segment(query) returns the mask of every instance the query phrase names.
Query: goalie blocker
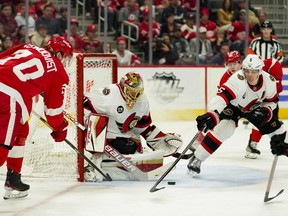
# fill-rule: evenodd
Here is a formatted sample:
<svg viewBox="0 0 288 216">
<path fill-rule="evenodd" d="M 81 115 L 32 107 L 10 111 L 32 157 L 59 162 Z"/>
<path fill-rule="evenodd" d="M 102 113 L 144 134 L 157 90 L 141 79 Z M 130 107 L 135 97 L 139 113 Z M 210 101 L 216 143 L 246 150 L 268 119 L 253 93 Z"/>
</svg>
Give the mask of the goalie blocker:
<svg viewBox="0 0 288 216">
<path fill-rule="evenodd" d="M 163 166 L 163 157 L 172 155 L 174 153 L 182 146 L 182 140 L 179 135 L 168 133 L 166 134 L 160 131 L 155 125 L 147 127 L 145 131 L 140 134 L 145 139 L 147 144 L 152 150 L 143 150 L 140 135 L 133 134 L 131 137 L 118 137 L 114 139 L 106 139 L 106 132 L 109 118 L 105 115 L 97 114 L 89 114 L 87 122 L 87 130 L 85 144 L 85 150 L 91 153 L 92 157 L 91 159 L 96 166 L 100 167 L 111 176 L 113 180 L 140 180 L 132 174 L 136 171 L 132 169 L 140 169 L 140 172 L 149 172 L 162 166 Z M 103 177 L 95 170 L 89 166 L 85 166 L 85 181 L 102 181 Z"/>
</svg>

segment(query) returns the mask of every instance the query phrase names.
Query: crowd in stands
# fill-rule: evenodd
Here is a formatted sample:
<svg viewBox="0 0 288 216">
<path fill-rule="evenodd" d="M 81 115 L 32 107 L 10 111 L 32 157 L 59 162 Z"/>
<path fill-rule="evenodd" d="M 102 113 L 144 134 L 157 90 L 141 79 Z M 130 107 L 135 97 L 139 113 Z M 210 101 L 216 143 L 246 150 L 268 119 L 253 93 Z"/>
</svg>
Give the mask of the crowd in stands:
<svg viewBox="0 0 288 216">
<path fill-rule="evenodd" d="M 247 51 L 257 53 L 255 39 L 259 41 L 277 42 L 277 51 L 269 53 L 270 57 L 262 53 L 262 57 L 267 58 L 272 57 L 282 62 L 284 58 L 282 49 L 272 24 L 266 25 L 262 24 L 266 21 L 266 13 L 262 10 L 257 10 L 250 6 L 247 12 L 245 0 L 223 0 L 222 7 L 218 8 L 216 14 L 208 5 L 208 0 L 200 1 L 199 36 L 197 40 L 196 13 L 196 0 L 153 0 L 153 8 L 149 9 L 149 0 L 108 0 L 108 11 L 107 28 L 109 33 L 115 36 L 116 46 L 113 50 L 110 45 L 101 41 L 97 35 L 97 28 L 103 30 L 103 26 L 97 26 L 99 16 L 104 16 L 104 0 L 85 0 L 86 16 L 90 17 L 91 23 L 87 24 L 84 32 L 80 33 L 78 19 L 72 18 L 70 22 L 70 40 L 74 47 L 74 52 L 85 53 L 113 53 L 117 55 L 119 65 L 136 65 L 148 63 L 149 55 L 149 20 L 150 10 L 152 10 L 153 64 L 167 64 L 172 65 L 195 64 L 197 56 L 200 64 L 223 65 L 226 53 L 233 50 L 239 51 L 243 57 L 247 56 Z M 25 28 L 28 28 L 29 36 L 29 42 L 40 47 L 45 47 L 48 40 L 52 37 L 60 35 L 67 38 L 67 7 L 58 5 L 51 0 L 37 0 L 29 5 L 28 26 L 25 26 L 25 14 L 26 8 L 24 0 L 18 0 L 10 1 L 0 0 L 1 7 L 0 16 L 0 52 L 21 43 L 25 43 Z M 137 32 L 133 27 L 130 35 L 139 40 L 130 42 L 131 46 L 129 51 L 127 46 L 129 38 L 126 37 L 127 29 L 120 29 L 123 22 L 127 22 L 138 26 Z M 264 28 L 270 29 L 268 36 L 263 37 Z M 145 58 L 139 58 L 135 53 L 140 52 L 144 53 Z M 245 30 L 246 18 L 248 16 L 248 34 Z M 250 47 L 245 49 L 246 36 Z M 100 7 L 100 15 L 98 13 Z"/>
</svg>

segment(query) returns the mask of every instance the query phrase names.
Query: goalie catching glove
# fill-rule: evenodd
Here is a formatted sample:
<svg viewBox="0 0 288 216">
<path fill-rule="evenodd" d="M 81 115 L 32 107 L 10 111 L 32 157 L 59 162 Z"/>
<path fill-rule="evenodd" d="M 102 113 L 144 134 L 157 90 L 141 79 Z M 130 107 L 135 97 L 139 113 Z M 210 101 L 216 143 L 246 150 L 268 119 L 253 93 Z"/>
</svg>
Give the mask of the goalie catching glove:
<svg viewBox="0 0 288 216">
<path fill-rule="evenodd" d="M 67 135 L 68 123 L 64 118 L 62 124 L 60 124 L 56 129 L 55 128 L 51 134 L 52 138 L 56 141 L 54 142 L 60 142 L 64 141 Z"/>
<path fill-rule="evenodd" d="M 272 154 L 280 155 L 284 155 L 288 156 L 288 140 L 286 136 L 287 131 L 282 134 L 280 134 L 272 136 L 270 143 L 271 150 Z"/>
<path fill-rule="evenodd" d="M 166 157 L 171 155 L 175 153 L 182 145 L 182 139 L 179 135 L 172 133 L 168 133 L 166 134 L 162 132 L 161 131 L 159 128 L 153 125 L 154 126 L 149 127 L 150 131 L 143 136 L 146 140 L 148 146 L 154 150 L 161 150 L 164 152 L 164 156 Z"/>
<path fill-rule="evenodd" d="M 197 123 L 197 127 L 200 131 L 204 130 L 204 134 L 205 133 L 209 130 L 214 128 L 220 121 L 219 113 L 216 111 L 210 111 L 206 113 L 197 117 L 196 119 Z"/>
</svg>

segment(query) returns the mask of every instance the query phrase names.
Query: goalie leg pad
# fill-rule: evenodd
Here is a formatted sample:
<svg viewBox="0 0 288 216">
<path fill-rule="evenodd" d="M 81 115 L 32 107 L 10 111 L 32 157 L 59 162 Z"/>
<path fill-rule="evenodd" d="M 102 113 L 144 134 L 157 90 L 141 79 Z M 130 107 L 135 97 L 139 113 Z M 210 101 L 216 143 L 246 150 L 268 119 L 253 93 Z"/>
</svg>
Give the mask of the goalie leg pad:
<svg viewBox="0 0 288 216">
<path fill-rule="evenodd" d="M 84 178 L 86 182 L 102 182 L 103 180 L 103 175 L 101 174 L 96 170 L 89 164 L 84 169 Z M 103 158 L 103 154 L 101 153 L 96 153 L 92 155 L 91 160 L 95 165 L 96 167 L 100 168 L 103 166 L 101 166 Z"/>
<path fill-rule="evenodd" d="M 154 150 L 161 150 L 164 152 L 164 156 L 166 157 L 171 155 L 175 153 L 182 145 L 182 139 L 179 135 L 171 133 L 164 134 L 158 127 L 155 127 L 149 134 L 146 138 L 147 145 L 153 149 Z"/>
</svg>

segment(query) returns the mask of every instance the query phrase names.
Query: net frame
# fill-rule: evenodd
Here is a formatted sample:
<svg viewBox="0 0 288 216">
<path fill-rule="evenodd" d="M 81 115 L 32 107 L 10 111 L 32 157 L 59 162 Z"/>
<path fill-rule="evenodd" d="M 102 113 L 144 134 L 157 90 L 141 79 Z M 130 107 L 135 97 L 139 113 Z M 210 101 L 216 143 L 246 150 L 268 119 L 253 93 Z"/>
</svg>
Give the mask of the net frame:
<svg viewBox="0 0 288 216">
<path fill-rule="evenodd" d="M 70 83 L 65 92 L 64 99 L 64 110 L 78 122 L 84 126 L 84 115 L 83 100 L 84 94 L 111 83 L 117 83 L 117 57 L 113 54 L 80 54 L 74 54 L 71 66 L 66 68 L 66 70 L 70 78 Z M 32 151 L 25 154 L 24 158 L 29 168 L 30 156 L 32 160 L 41 160 L 41 165 L 43 160 L 44 165 L 39 167 L 38 170 L 44 169 L 47 173 L 50 169 L 56 179 L 66 178 L 64 171 L 63 175 L 57 176 L 63 166 L 71 166 L 71 173 L 74 173 L 68 177 L 84 182 L 84 159 L 79 155 L 69 146 L 65 142 L 61 143 L 56 143 L 51 139 L 49 130 L 46 126 L 39 127 L 39 123 L 34 132 L 44 130 L 46 132 L 42 132 L 41 136 L 45 134 L 45 137 L 35 142 L 48 142 L 44 145 L 34 145 Z M 80 152 L 84 153 L 84 132 L 71 122 L 69 124 L 67 139 L 78 148 Z M 49 172 L 47 176 L 34 174 L 30 177 L 50 177 Z M 56 160 L 60 161 L 59 157 L 66 158 L 60 165 Z M 64 150 L 61 153 L 60 146 L 64 146 L 63 148 L 67 149 L 67 154 Z M 39 109 L 42 116 L 43 114 L 43 106 Z M 48 167 L 48 163 L 53 160 L 51 167 Z M 33 167 L 33 171 L 37 172 L 37 168 Z M 33 161 L 33 166 L 38 163 Z M 67 156 L 68 153 L 73 155 L 71 156 Z M 49 146 L 52 142 L 53 147 Z M 46 160 L 47 162 L 47 170 L 46 167 Z M 52 153 L 48 152 L 50 149 Z M 73 157 L 73 159 L 69 158 L 69 157 Z"/>
</svg>

